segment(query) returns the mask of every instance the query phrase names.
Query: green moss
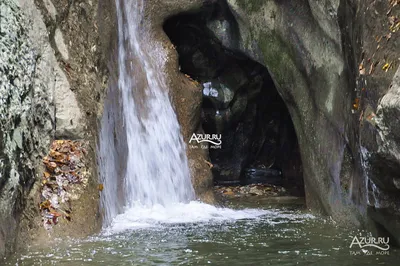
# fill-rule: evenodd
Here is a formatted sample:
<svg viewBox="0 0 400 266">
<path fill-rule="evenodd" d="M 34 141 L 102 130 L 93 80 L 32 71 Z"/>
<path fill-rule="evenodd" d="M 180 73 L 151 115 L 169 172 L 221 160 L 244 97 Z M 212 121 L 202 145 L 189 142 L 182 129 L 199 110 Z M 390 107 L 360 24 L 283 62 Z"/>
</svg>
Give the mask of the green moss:
<svg viewBox="0 0 400 266">
<path fill-rule="evenodd" d="M 261 49 L 264 59 L 264 61 L 274 78 L 275 82 L 281 85 L 287 82 L 284 81 L 292 76 L 289 72 L 296 68 L 296 67 L 293 61 L 294 56 L 294 52 L 292 48 L 286 43 L 282 39 L 277 32 L 273 31 L 269 33 L 261 33 L 257 39 L 259 46 Z"/>
<path fill-rule="evenodd" d="M 266 2 L 265 0 L 237 0 L 238 6 L 242 9 L 251 13 L 252 12 L 256 12 L 260 10 Z"/>
</svg>

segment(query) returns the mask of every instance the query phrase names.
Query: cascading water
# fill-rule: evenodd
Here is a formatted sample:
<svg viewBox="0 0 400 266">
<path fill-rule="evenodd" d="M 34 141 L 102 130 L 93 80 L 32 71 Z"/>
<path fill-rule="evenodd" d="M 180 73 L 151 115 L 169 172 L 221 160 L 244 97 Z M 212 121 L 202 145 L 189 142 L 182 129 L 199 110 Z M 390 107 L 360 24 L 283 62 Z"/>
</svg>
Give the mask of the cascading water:
<svg viewBox="0 0 400 266">
<path fill-rule="evenodd" d="M 106 102 L 101 126 L 99 152 L 100 176 L 104 185 L 101 202 L 104 213 L 104 227 L 114 232 L 137 226 L 146 226 L 163 223 L 189 222 L 228 219 L 239 219 L 259 216 L 262 212 L 258 210 L 235 211 L 227 209 L 218 209 L 213 206 L 193 201 L 195 196 L 191 181 L 184 144 L 177 119 L 168 96 L 168 90 L 161 70 L 165 60 L 163 53 L 147 40 L 148 29 L 144 28 L 143 15 L 144 0 L 116 0 L 118 23 L 118 78 L 115 87 L 111 87 Z"/>
<path fill-rule="evenodd" d="M 112 139 L 113 127 L 109 115 L 104 115 L 100 140 L 100 153 L 103 159 L 102 171 L 111 165 L 111 170 L 104 171 L 104 187 L 111 190 L 104 194 L 103 203 L 107 223 L 116 214 L 114 210 L 119 209 L 121 205 L 131 208 L 137 205 L 150 207 L 158 204 L 165 206 L 180 202 L 188 202 L 194 199 L 194 191 L 191 184 L 187 159 L 178 121 L 170 102 L 163 76 L 153 67 L 163 63 L 156 61 L 161 59 L 150 55 L 142 48 L 146 38 L 145 32 L 139 28 L 142 15 L 143 1 L 116 0 L 118 23 L 118 60 L 119 70 L 118 85 L 123 122 L 122 123 L 127 138 L 126 170 L 123 182 L 124 189 L 119 191 L 116 186 L 117 182 L 115 174 L 115 160 L 108 155 L 114 151 L 108 140 Z M 122 197 L 117 193 L 124 193 Z"/>
</svg>

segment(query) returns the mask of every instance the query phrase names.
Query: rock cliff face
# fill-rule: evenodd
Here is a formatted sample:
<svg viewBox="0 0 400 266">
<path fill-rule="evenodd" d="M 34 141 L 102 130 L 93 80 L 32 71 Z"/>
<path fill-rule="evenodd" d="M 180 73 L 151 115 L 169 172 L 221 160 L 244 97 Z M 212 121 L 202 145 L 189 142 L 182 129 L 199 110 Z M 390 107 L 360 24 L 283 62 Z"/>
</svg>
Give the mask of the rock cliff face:
<svg viewBox="0 0 400 266">
<path fill-rule="evenodd" d="M 360 221 L 350 213 L 356 214 L 357 204 L 364 205 L 365 191 L 360 194 L 359 190 L 363 191 L 365 186 L 361 165 L 361 160 L 356 137 L 353 132 L 358 120 L 352 113 L 352 102 L 354 97 L 355 81 L 352 75 L 353 70 L 346 60 L 353 56 L 352 45 L 346 43 L 347 29 L 341 27 L 341 23 L 347 27 L 352 27 L 352 21 L 342 17 L 342 12 L 353 11 L 350 7 L 340 5 L 339 1 L 228 1 L 238 24 L 240 49 L 249 56 L 267 67 L 278 89 L 290 112 L 298 137 L 303 165 L 306 197 L 308 207 L 331 215 L 337 219 L 342 219 L 349 223 L 356 223 Z M 352 186 L 357 187 L 357 193 L 351 191 Z M 353 193 L 352 197 L 344 196 Z M 358 203 L 353 205 L 354 200 Z"/>
<path fill-rule="evenodd" d="M 27 241 L 35 234 L 40 234 L 42 229 L 38 226 L 40 220 L 38 205 L 39 199 L 39 185 L 43 173 L 42 160 L 49 150 L 51 141 L 55 139 L 88 139 L 91 143 L 88 157 L 91 162 L 91 182 L 96 184 L 95 151 L 96 121 L 101 105 L 99 101 L 106 86 L 107 80 L 106 62 L 109 36 L 99 37 L 97 18 L 98 5 L 97 1 L 86 3 L 74 3 L 66 1 L 3 0 L 0 4 L 0 186 L 0 257 L 14 249 L 17 243 L 21 244 Z M 89 219 L 84 218 L 71 224 L 75 229 L 80 227 L 78 235 L 87 234 L 94 231 L 97 226 L 97 189 L 88 189 L 89 197 L 79 199 L 89 204 Z M 103 28 L 105 36 L 110 32 L 106 27 L 112 27 L 112 7 L 103 14 L 102 21 L 111 23 Z M 75 230 L 67 230 L 64 234 L 60 228 L 60 235 L 67 235 Z M 101 40 L 105 40 L 104 45 L 100 46 Z"/>
<path fill-rule="evenodd" d="M 389 234 L 394 242 L 399 242 L 400 232 L 398 228 L 399 208 L 398 171 L 400 164 L 397 146 L 399 130 L 395 125 L 398 123 L 398 79 L 393 77 L 399 65 L 399 51 L 398 24 L 399 8 L 398 1 L 279 1 L 227 0 L 238 25 L 239 37 L 236 44 L 241 51 L 268 68 L 281 95 L 289 109 L 297 132 L 303 165 L 307 205 L 314 210 L 319 210 L 346 224 L 364 225 L 369 222 L 376 223 L 380 234 Z"/>
</svg>

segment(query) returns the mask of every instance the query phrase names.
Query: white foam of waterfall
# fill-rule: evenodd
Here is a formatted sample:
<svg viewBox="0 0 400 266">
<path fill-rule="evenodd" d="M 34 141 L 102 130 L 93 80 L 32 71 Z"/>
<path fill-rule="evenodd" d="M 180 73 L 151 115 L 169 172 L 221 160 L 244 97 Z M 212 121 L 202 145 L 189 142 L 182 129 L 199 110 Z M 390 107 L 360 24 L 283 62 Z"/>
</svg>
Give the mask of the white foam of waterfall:
<svg viewBox="0 0 400 266">
<path fill-rule="evenodd" d="M 142 0 L 116 0 L 118 23 L 118 82 L 115 94 L 118 100 L 113 102 L 107 98 L 101 126 L 99 151 L 100 177 L 105 186 L 102 194 L 101 205 L 104 212 L 104 226 L 113 231 L 113 227 L 117 232 L 122 228 L 129 228 L 137 224 L 150 224 L 154 222 L 178 222 L 201 221 L 212 219 L 233 219 L 261 215 L 261 211 L 248 211 L 236 212 L 231 210 L 218 208 L 198 202 L 193 202 L 195 196 L 191 181 L 185 149 L 185 145 L 180 132 L 180 127 L 168 96 L 168 91 L 163 74 L 159 69 L 164 63 L 164 58 L 147 40 L 146 30 L 143 25 L 143 8 L 146 2 Z M 117 137 L 126 138 L 126 145 L 116 145 Z M 122 167 L 126 167 L 125 171 L 118 171 Z M 125 152 L 120 151 L 124 147 Z"/>
</svg>

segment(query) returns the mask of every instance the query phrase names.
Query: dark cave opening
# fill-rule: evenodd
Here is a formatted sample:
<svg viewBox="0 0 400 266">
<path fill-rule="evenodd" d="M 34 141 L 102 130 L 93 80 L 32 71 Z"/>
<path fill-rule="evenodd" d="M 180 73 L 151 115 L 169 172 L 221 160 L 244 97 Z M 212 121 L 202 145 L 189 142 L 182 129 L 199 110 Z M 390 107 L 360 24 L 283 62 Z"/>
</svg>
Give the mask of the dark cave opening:
<svg viewBox="0 0 400 266">
<path fill-rule="evenodd" d="M 297 138 L 291 117 L 285 104 L 278 92 L 267 68 L 249 58 L 235 49 L 238 34 L 235 21 L 226 4 L 220 3 L 204 6 L 200 12 L 180 14 L 167 20 L 164 25 L 164 29 L 171 41 L 175 46 L 179 56 L 180 70 L 203 85 L 202 120 L 202 125 L 206 134 L 222 134 L 222 144 L 220 148 L 209 148 L 209 156 L 213 166 L 212 171 L 215 184 L 224 185 L 242 185 L 254 183 L 265 183 L 282 186 L 289 190 L 295 196 L 304 196 L 304 190 L 302 166 Z"/>
</svg>

